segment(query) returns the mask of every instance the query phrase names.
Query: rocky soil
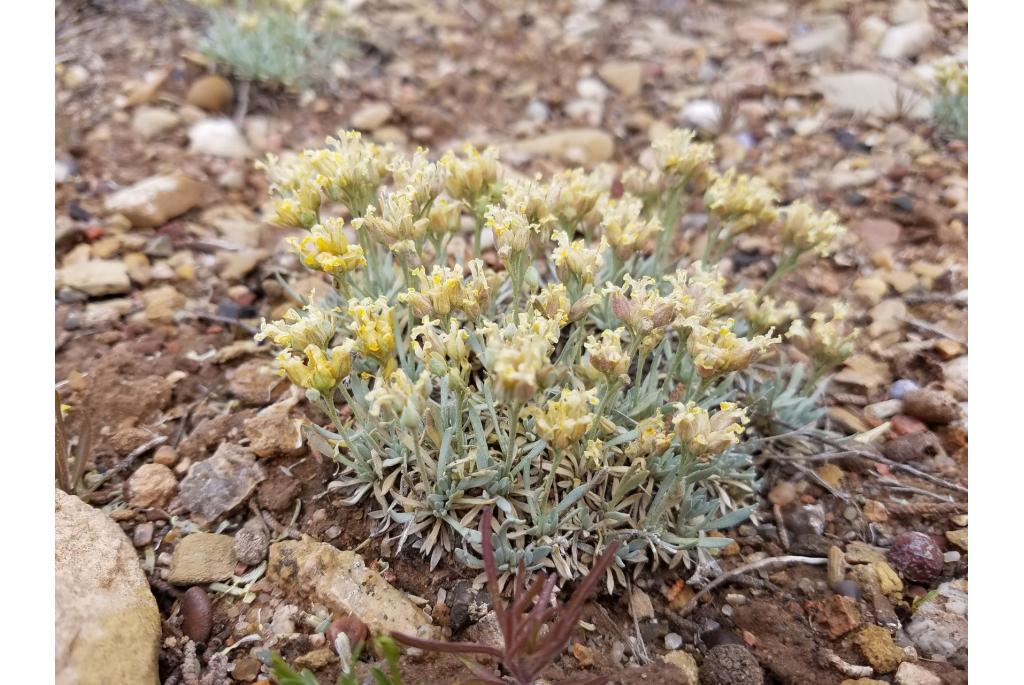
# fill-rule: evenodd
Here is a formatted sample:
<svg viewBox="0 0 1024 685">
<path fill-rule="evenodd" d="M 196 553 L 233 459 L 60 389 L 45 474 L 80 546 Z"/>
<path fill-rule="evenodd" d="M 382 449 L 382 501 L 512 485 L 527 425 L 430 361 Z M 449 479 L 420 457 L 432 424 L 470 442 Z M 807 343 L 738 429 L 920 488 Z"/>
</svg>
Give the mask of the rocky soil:
<svg viewBox="0 0 1024 685">
<path fill-rule="evenodd" d="M 395 629 L 460 638 L 488 633 L 481 598 L 467 586 L 474 574 L 450 560 L 431 573 L 414 551 L 385 559 L 371 540 L 372 522 L 325 491 L 334 470 L 300 439 L 298 419 L 323 420 L 272 371 L 270 351 L 251 340 L 261 317 L 274 318 L 292 305 L 276 277 L 280 274 L 304 294 L 326 285 L 306 274 L 282 244 L 287 232 L 267 226 L 267 182 L 252 163 L 266 154 L 313 145 L 342 128 L 358 127 L 377 140 L 441 151 L 468 141 L 501 146 L 506 162 L 523 170 L 551 171 L 564 164 L 633 163 L 652 138 L 679 124 L 695 128 L 717 144 L 722 161 L 763 175 L 788 199 L 811 199 L 838 212 L 851 230 L 835 259 L 787 280 L 784 292 L 808 312 L 827 298 L 845 299 L 862 329 L 859 350 L 835 377 L 827 398 L 830 429 L 859 438 L 860 449 L 819 442 L 789 455 L 769 450 L 757 457 L 764 487 L 758 515 L 737 529 L 714 565 L 723 572 L 779 555 L 813 558 L 739 573 L 690 603 L 707 582 L 681 567 L 642 579 L 628 592 L 590 602 L 573 643 L 547 674 L 549 680 L 603 674 L 613 683 L 965 683 L 967 679 L 967 144 L 947 137 L 929 116 L 932 63 L 943 57 L 967 60 L 967 0 L 748 2 L 565 0 L 512 3 L 392 0 L 360 9 L 368 28 L 361 55 L 336 65 L 334 84 L 294 95 L 254 87 L 244 112 L 237 107 L 239 85 L 216 75 L 196 52 L 202 15 L 184 2 L 66 2 L 57 3 L 55 268 L 56 388 L 70 409 L 68 433 L 88 449 L 85 503 L 57 493 L 57 682 L 270 682 L 257 655 L 270 648 L 332 683 L 339 667 L 326 634 Z M 401 660 L 408 683 L 460 682 L 467 674 L 457 659 L 405 654 Z M 734 271 L 759 279 L 769 271 L 768 243 L 750 237 L 731 258 Z M 686 251 L 695 235 L 682 231 L 678 245 Z"/>
</svg>

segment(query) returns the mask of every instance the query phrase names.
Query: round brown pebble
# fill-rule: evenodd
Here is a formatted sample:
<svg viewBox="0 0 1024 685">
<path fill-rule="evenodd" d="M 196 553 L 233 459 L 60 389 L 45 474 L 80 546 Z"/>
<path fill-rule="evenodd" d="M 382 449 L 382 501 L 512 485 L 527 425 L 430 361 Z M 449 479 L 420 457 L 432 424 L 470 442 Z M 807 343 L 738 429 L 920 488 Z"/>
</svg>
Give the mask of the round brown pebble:
<svg viewBox="0 0 1024 685">
<path fill-rule="evenodd" d="M 227 110 L 233 102 L 234 94 L 233 88 L 230 82 L 222 76 L 212 74 L 200 78 L 189 87 L 186 97 L 188 103 L 205 110 L 218 112 Z"/>
<path fill-rule="evenodd" d="M 255 680 L 259 674 L 261 666 L 260 662 L 256 659 L 251 657 L 242 657 L 235 660 L 232 676 L 235 681 L 246 682 L 250 682 Z"/>
<path fill-rule="evenodd" d="M 161 445 L 155 452 L 153 458 L 153 462 L 164 466 L 172 467 L 177 463 L 178 457 L 177 453 L 174 447 L 167 445 Z"/>
<path fill-rule="evenodd" d="M 944 425 L 955 421 L 961 417 L 961 408 L 955 399 L 946 392 L 924 388 L 908 391 L 904 396 L 904 413 L 930 424 Z"/>
<path fill-rule="evenodd" d="M 180 601 L 182 617 L 182 631 L 195 642 L 205 642 L 209 637 L 212 630 L 213 620 L 213 612 L 209 596 L 203 588 L 198 586 L 191 586 L 182 596 Z"/>
<path fill-rule="evenodd" d="M 918 532 L 907 532 L 897 537 L 890 548 L 889 557 L 896 569 L 907 579 L 914 582 L 929 584 L 941 576 L 944 568 L 944 554 L 932 537 L 926 534 Z"/>
<path fill-rule="evenodd" d="M 715 647 L 708 652 L 699 670 L 700 680 L 701 685 L 763 685 L 764 681 L 763 671 L 755 658 L 745 647 L 740 645 L 727 644 Z"/>
</svg>

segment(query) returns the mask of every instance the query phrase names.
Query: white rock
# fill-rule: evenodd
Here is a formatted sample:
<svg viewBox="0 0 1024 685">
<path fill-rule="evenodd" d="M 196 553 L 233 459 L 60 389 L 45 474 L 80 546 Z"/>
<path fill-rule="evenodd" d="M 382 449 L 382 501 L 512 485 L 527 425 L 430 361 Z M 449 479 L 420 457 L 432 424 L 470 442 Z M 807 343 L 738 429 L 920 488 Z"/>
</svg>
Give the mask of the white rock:
<svg viewBox="0 0 1024 685">
<path fill-rule="evenodd" d="M 91 260 L 63 267 L 57 271 L 57 278 L 58 286 L 70 287 L 83 292 L 91 296 L 100 296 L 126 293 L 130 291 L 131 285 L 126 266 L 122 261 L 108 260 Z"/>
<path fill-rule="evenodd" d="M 604 105 L 598 101 L 578 98 L 570 101 L 564 107 L 565 114 L 571 119 L 576 122 L 581 122 L 591 126 L 597 126 L 601 123 L 604 113 Z"/>
<path fill-rule="evenodd" d="M 115 522 L 77 497 L 56 490 L 55 500 L 55 631 L 56 683 L 62 685 L 93 683 L 137 683 L 141 685 L 157 685 L 159 642 L 161 635 L 160 615 L 132 544 Z"/>
<path fill-rule="evenodd" d="M 234 159 L 241 159 L 249 157 L 252 153 L 246 139 L 231 120 L 226 118 L 210 118 L 198 122 L 190 127 L 188 134 L 190 140 L 189 151 L 196 153 Z"/>
<path fill-rule="evenodd" d="M 942 679 L 922 666 L 907 661 L 901 663 L 895 675 L 895 681 L 896 685 L 942 685 Z"/>
<path fill-rule="evenodd" d="M 880 44 L 889 28 L 888 23 L 880 17 L 873 15 L 864 19 L 860 24 L 858 28 L 858 32 L 861 39 L 866 43 L 872 47 L 876 47 Z"/>
<path fill-rule="evenodd" d="M 391 117 L 393 110 L 389 103 L 379 102 L 367 104 L 363 106 L 353 114 L 351 121 L 353 127 L 365 131 L 371 131 L 383 125 Z"/>
<path fill-rule="evenodd" d="M 548 155 L 561 158 L 565 161 L 589 165 L 594 165 L 610 159 L 614 152 L 614 138 L 606 131 L 595 128 L 571 128 L 557 131 L 533 138 L 513 143 L 509 146 L 530 155 Z"/>
<path fill-rule="evenodd" d="M 920 653 L 927 658 L 938 660 L 947 660 L 959 654 L 966 654 L 968 633 L 968 624 L 967 620 L 968 602 L 967 593 L 961 589 L 961 581 L 950 581 L 940 585 L 937 589 L 937 596 L 923 603 L 914 614 L 912 620 L 906 627 L 906 632 Z"/>
<path fill-rule="evenodd" d="M 916 57 L 931 45 L 934 34 L 934 30 L 930 23 L 922 20 L 891 27 L 886 33 L 879 48 L 879 55 L 888 59 L 907 59 Z"/>
<path fill-rule="evenodd" d="M 812 22 L 812 27 L 808 32 L 791 38 L 789 45 L 790 49 L 797 54 L 814 55 L 831 53 L 840 54 L 846 50 L 849 37 L 849 28 L 844 17 L 833 15 L 827 15 L 818 18 Z"/>
<path fill-rule="evenodd" d="M 609 96 L 609 90 L 600 79 L 593 77 L 588 77 L 579 80 L 576 85 L 576 89 L 577 93 L 581 98 L 598 102 L 603 102 Z"/>
<path fill-rule="evenodd" d="M 364 622 L 374 634 L 396 631 L 431 638 L 436 632 L 428 616 L 401 591 L 395 588 L 376 571 L 366 566 L 362 557 L 351 551 L 342 551 L 332 546 L 307 537 L 300 541 L 288 541 L 276 543 L 270 546 L 266 579 L 283 587 L 295 586 L 312 600 L 321 603 L 334 612 L 356 616 Z"/>
<path fill-rule="evenodd" d="M 70 162 L 66 160 L 55 160 L 55 183 L 64 183 L 71 179 L 75 174 L 74 165 Z"/>
<path fill-rule="evenodd" d="M 897 113 L 902 104 L 911 118 L 922 119 L 928 118 L 931 113 L 930 103 L 915 92 L 901 86 L 888 75 L 863 70 L 843 73 L 824 75 L 815 80 L 814 88 L 823 94 L 827 103 L 836 109 L 877 116 L 888 117 Z"/>
<path fill-rule="evenodd" d="M 143 138 L 148 140 L 174 128 L 181 122 L 181 117 L 175 112 L 165 108 L 141 106 L 135 110 L 132 120 L 132 130 Z"/>
<path fill-rule="evenodd" d="M 893 24 L 902 24 L 917 21 L 929 21 L 929 9 L 926 0 L 898 0 L 891 9 L 889 14 L 890 20 Z"/>
<path fill-rule="evenodd" d="M 708 99 L 699 99 L 687 103 L 680 112 L 679 121 L 685 125 L 709 132 L 716 132 L 721 122 L 721 107 L 715 102 Z"/>
<path fill-rule="evenodd" d="M 531 120 L 539 122 L 544 122 L 548 120 L 550 116 L 550 109 L 546 103 L 541 100 L 535 99 L 530 101 L 527 107 L 526 114 Z"/>
</svg>

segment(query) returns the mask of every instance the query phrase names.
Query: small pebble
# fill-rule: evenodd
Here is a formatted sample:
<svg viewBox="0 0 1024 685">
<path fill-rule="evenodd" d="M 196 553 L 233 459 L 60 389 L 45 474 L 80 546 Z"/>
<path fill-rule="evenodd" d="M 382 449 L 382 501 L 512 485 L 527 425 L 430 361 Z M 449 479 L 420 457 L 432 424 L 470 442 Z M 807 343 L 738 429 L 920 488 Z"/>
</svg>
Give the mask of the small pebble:
<svg viewBox="0 0 1024 685">
<path fill-rule="evenodd" d="M 955 563 L 961 560 L 961 553 L 956 550 L 951 550 L 943 554 L 945 563 Z"/>
<path fill-rule="evenodd" d="M 133 531 L 133 544 L 137 547 L 145 547 L 151 543 L 154 535 L 155 524 L 151 521 L 138 524 Z"/>
<path fill-rule="evenodd" d="M 919 389 L 919 385 L 911 379 L 899 379 L 890 385 L 889 394 L 890 398 L 897 399 L 902 399 L 908 391 Z"/>
<path fill-rule="evenodd" d="M 889 551 L 889 556 L 896 569 L 908 580 L 919 583 L 931 583 L 941 575 L 944 569 L 944 555 L 932 537 L 920 532 L 908 532 L 902 534 L 895 539 Z"/>
<path fill-rule="evenodd" d="M 678 633 L 671 632 L 666 634 L 664 639 L 666 648 L 670 650 L 678 650 L 682 645 L 683 639 Z"/>
</svg>

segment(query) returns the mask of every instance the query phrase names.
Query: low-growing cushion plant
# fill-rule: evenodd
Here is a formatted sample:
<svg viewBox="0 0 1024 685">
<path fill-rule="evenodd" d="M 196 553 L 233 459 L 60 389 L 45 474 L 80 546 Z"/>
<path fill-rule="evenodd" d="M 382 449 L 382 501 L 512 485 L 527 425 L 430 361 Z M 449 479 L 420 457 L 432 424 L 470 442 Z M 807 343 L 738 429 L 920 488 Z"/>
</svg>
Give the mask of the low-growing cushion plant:
<svg viewBox="0 0 1024 685">
<path fill-rule="evenodd" d="M 200 47 L 202 52 L 225 68 L 238 80 L 291 89 L 297 89 L 314 85 L 328 78 L 332 64 L 336 59 L 354 52 L 354 42 L 346 36 L 351 30 L 349 16 L 340 0 L 328 0 L 314 3 L 307 0 L 191 0 L 206 10 L 209 20 Z"/>
<path fill-rule="evenodd" d="M 842 307 L 814 313 L 805 325 L 795 304 L 775 302 L 770 293 L 779 280 L 803 263 L 830 254 L 843 231 L 834 215 L 799 201 L 780 208 L 776 192 L 761 178 L 715 169 L 713 148 L 681 129 L 653 142 L 650 165 L 622 171 L 570 169 L 548 178 L 520 176 L 502 164 L 495 149 L 448 153 L 435 161 L 422 149 L 409 157 L 345 131 L 321 148 L 266 162 L 276 200 L 274 223 L 302 230 L 290 243 L 304 266 L 328 275 L 334 288 L 277 321 L 264 324 L 257 338 L 277 345 L 279 367 L 330 419 L 329 426 L 306 425 L 311 444 L 337 463 L 338 475 L 330 488 L 346 505 L 367 507 L 385 555 L 412 545 L 436 564 L 446 554 L 480 569 L 480 513 L 494 506 L 494 562 L 505 583 L 517 567 L 552 570 L 563 579 L 581 578 L 612 544 L 618 545 L 604 579 L 609 588 L 646 568 L 689 562 L 689 549 L 722 547 L 731 541 L 716 532 L 746 520 L 752 508 L 742 506 L 756 488 L 748 436 L 773 431 L 775 412 L 785 412 L 785 423 L 818 418 L 811 393 L 828 371 L 852 352 Z M 772 236 L 780 250 L 775 273 L 758 289 L 732 287 L 718 266 L 739 235 L 756 231 Z M 674 256 L 676 226 L 699 206 L 707 217 L 701 259 L 691 261 Z"/>
</svg>

